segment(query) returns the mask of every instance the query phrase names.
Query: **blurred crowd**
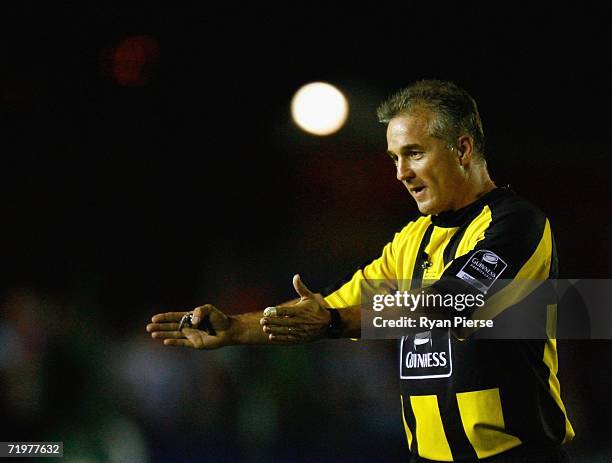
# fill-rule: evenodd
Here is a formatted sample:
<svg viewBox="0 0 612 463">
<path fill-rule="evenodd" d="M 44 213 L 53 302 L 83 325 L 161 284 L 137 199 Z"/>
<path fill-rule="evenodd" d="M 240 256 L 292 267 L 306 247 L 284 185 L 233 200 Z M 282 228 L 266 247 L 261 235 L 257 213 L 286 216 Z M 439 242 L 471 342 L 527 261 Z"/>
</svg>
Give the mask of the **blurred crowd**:
<svg viewBox="0 0 612 463">
<path fill-rule="evenodd" d="M 399 392 L 395 376 L 394 345 L 382 342 L 325 342 L 291 348 L 265 347 L 252 348 L 236 347 L 213 352 L 186 351 L 165 347 L 151 340 L 141 328 L 122 336 L 107 330 L 96 312 L 83 307 L 73 306 L 24 290 L 13 292 L 2 305 L 0 373 L 1 379 L 0 398 L 5 422 L 3 440 L 24 441 L 64 441 L 64 462 L 284 461 L 364 461 L 369 457 L 395 462 L 405 449 L 399 407 Z"/>
<path fill-rule="evenodd" d="M 3 441 L 64 441 L 64 462 L 211 462 L 402 461 L 406 448 L 400 411 L 394 342 L 382 341 L 325 341 L 299 347 L 236 347 L 207 352 L 169 348 L 151 340 L 140 325 L 133 323 L 127 333 L 113 332 L 96 311 L 23 289 L 12 292 L 2 304 L 0 323 L 0 405 L 4 422 Z M 609 402 L 606 385 L 598 384 L 588 374 L 606 345 L 595 342 L 567 342 L 561 345 L 562 390 L 578 435 L 570 450 L 584 462 L 604 462 L 609 454 L 605 428 L 598 431 L 597 399 L 582 396 L 581 388 L 602 393 L 599 399 Z"/>
</svg>

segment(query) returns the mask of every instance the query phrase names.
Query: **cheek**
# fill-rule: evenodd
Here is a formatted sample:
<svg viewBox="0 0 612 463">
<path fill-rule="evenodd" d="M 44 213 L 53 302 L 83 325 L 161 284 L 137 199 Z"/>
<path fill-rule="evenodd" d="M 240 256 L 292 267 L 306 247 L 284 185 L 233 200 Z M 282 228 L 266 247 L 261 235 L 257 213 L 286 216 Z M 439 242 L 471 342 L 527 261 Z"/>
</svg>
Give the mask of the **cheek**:
<svg viewBox="0 0 612 463">
<path fill-rule="evenodd" d="M 451 196 L 458 186 L 453 176 L 448 174 L 450 172 L 440 169 L 435 172 L 431 172 L 428 184 L 431 188 L 431 195 L 438 201 Z"/>
<path fill-rule="evenodd" d="M 439 171 L 439 169 L 434 168 L 432 169 L 428 169 L 424 174 L 423 178 L 426 183 L 434 189 L 438 190 L 442 186 L 444 185 L 443 178 L 444 178 L 443 173 Z"/>
</svg>

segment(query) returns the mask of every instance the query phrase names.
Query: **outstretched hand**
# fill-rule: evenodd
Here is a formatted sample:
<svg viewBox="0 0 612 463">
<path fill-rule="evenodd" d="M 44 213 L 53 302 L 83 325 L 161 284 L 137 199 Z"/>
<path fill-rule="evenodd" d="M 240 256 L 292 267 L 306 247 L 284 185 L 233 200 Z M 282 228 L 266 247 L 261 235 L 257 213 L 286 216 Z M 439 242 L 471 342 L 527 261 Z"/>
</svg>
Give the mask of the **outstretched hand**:
<svg viewBox="0 0 612 463">
<path fill-rule="evenodd" d="M 231 344 L 230 328 L 233 320 L 211 304 L 207 304 L 196 308 L 190 312 L 169 312 L 154 315 L 151 319 L 152 323 L 148 324 L 146 329 L 154 339 L 162 339 L 164 345 L 190 347 L 197 349 L 214 349 Z M 179 330 L 179 325 L 183 316 L 192 312 L 192 327 L 185 327 Z"/>
<path fill-rule="evenodd" d="M 321 295 L 311 292 L 302 281 L 299 275 L 294 275 L 293 280 L 293 286 L 300 298 L 298 302 L 292 305 L 283 305 L 267 309 L 260 321 L 264 331 L 269 337 L 270 341 L 274 343 L 293 344 L 309 342 L 325 337 L 330 321 L 330 314 L 326 309 L 327 305 Z"/>
</svg>

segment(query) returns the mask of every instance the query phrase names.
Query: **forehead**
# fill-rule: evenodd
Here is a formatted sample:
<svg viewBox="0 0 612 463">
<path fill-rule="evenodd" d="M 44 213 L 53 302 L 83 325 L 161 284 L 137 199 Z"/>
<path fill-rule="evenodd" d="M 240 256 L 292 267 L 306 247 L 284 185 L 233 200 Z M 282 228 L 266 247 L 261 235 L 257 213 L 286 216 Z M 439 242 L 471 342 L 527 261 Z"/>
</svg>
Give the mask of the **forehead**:
<svg viewBox="0 0 612 463">
<path fill-rule="evenodd" d="M 399 115 L 390 120 L 387 127 L 387 142 L 389 150 L 393 150 L 408 144 L 425 144 L 432 138 L 428 133 L 428 128 L 429 116 L 421 113 L 406 115 Z"/>
</svg>

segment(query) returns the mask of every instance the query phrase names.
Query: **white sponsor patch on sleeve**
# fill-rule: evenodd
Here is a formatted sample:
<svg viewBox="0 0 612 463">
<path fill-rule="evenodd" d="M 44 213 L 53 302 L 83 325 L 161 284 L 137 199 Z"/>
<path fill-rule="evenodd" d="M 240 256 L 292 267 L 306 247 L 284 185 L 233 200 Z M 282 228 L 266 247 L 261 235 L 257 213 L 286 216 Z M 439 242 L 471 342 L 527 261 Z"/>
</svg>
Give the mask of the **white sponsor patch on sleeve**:
<svg viewBox="0 0 612 463">
<path fill-rule="evenodd" d="M 494 252 L 486 250 L 478 250 L 471 255 L 466 263 L 456 275 L 483 293 L 486 294 L 493 284 L 507 267 L 507 263 Z"/>
</svg>

